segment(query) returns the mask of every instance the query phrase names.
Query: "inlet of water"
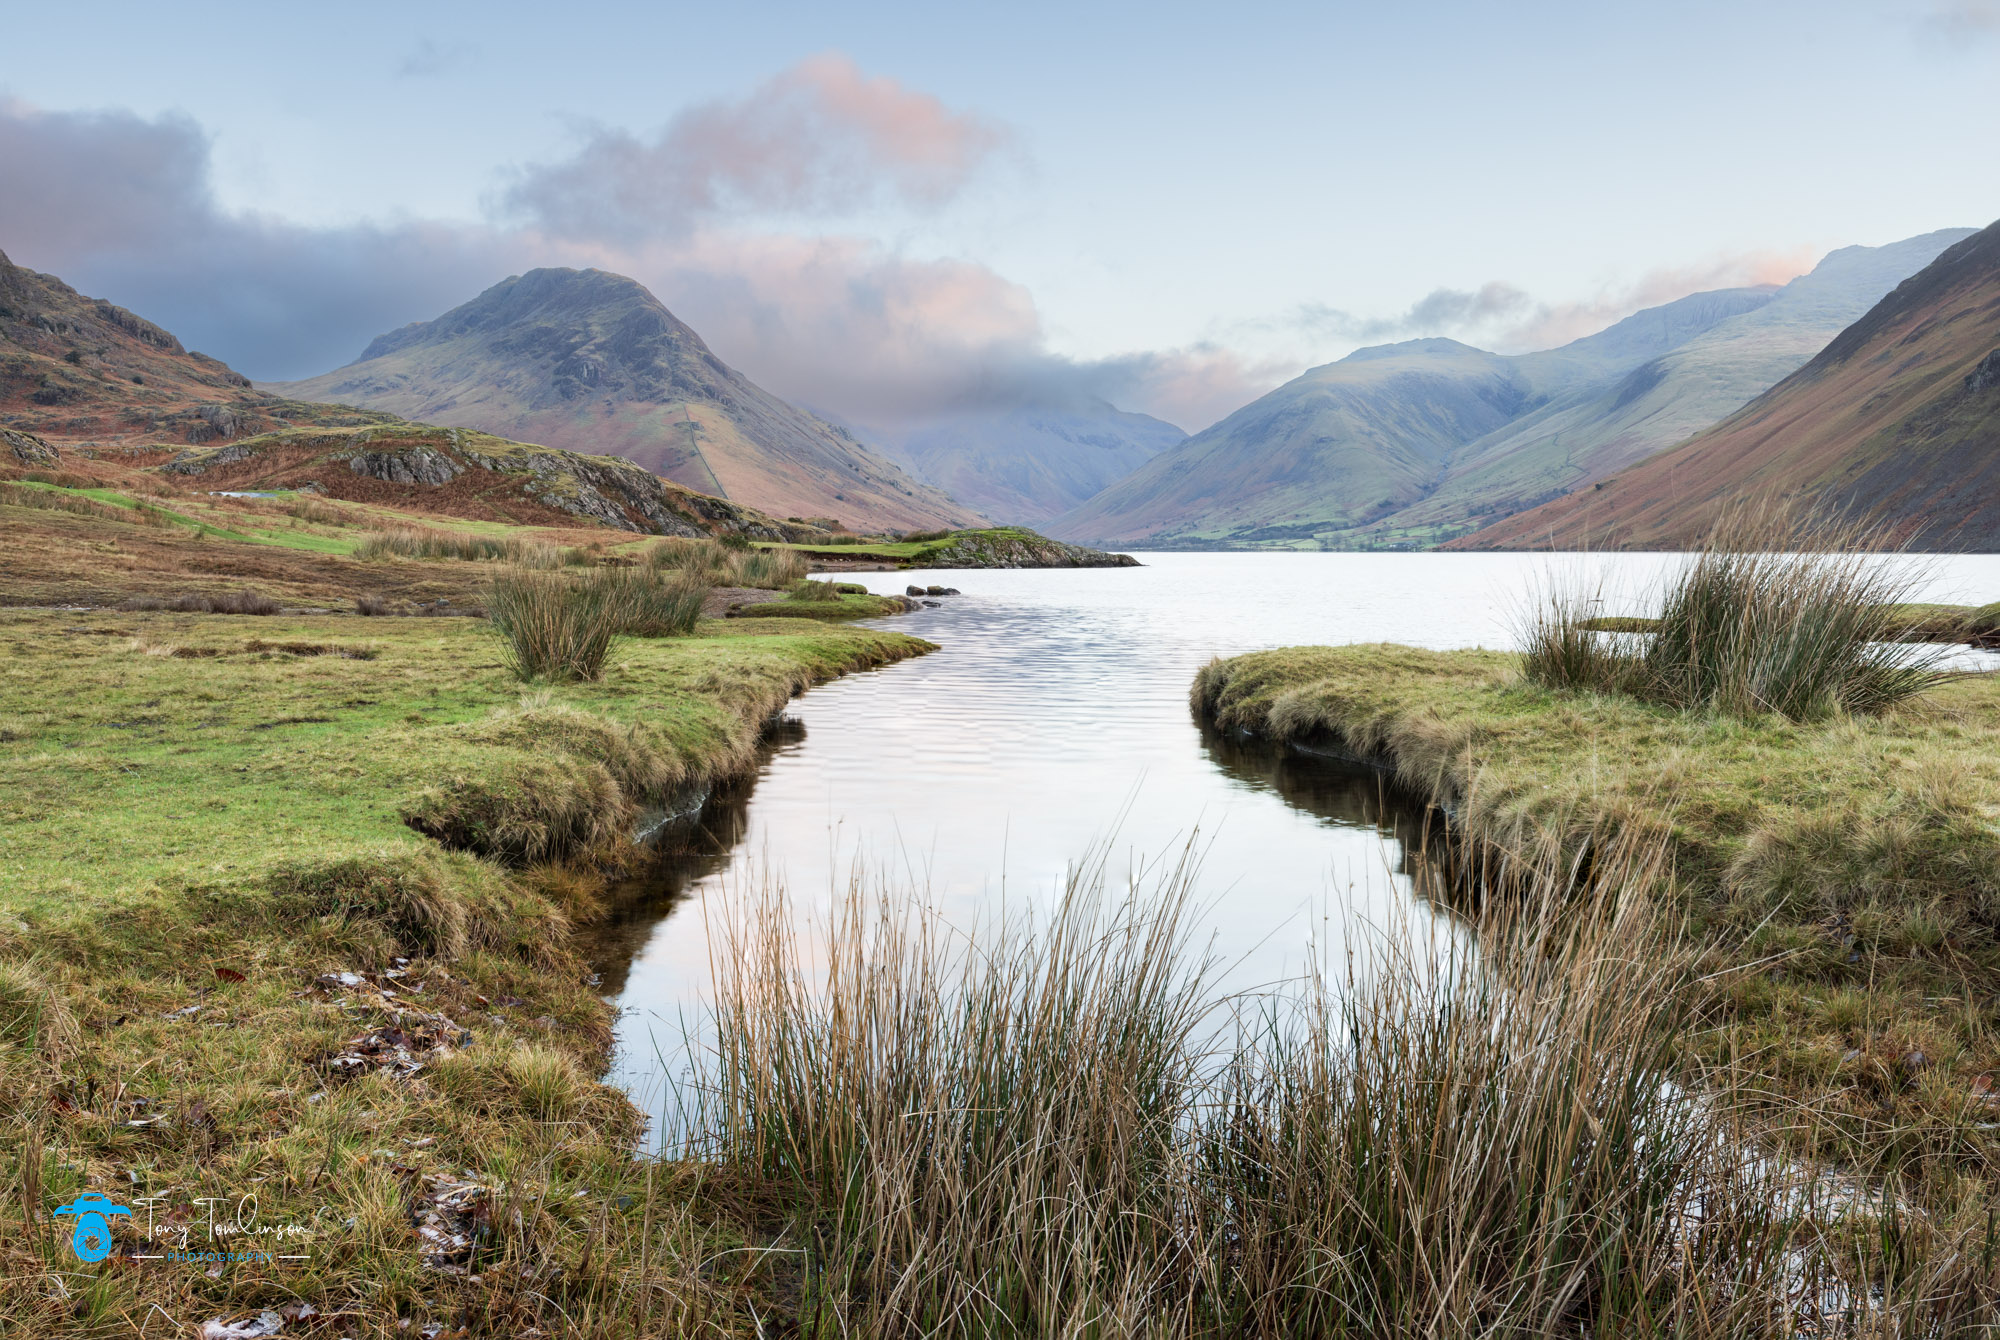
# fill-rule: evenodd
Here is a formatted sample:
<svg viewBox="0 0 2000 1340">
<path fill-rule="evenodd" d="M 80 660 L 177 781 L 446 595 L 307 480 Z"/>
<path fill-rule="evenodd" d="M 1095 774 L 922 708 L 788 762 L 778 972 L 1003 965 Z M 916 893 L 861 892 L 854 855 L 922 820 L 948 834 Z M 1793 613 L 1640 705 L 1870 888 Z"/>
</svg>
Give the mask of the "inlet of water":
<svg viewBox="0 0 2000 1340">
<path fill-rule="evenodd" d="M 822 912 L 856 872 L 920 894 L 954 923 L 972 923 L 1002 904 L 1049 902 L 1076 860 L 1109 843 L 1113 873 L 1138 872 L 1197 844 L 1201 943 L 1218 965 L 1217 987 L 1247 991 L 1297 975 L 1311 947 L 1334 964 L 1390 927 L 1432 924 L 1443 917 L 1416 898 L 1405 846 L 1421 816 L 1366 769 L 1220 737 L 1191 718 L 1186 695 L 1195 670 L 1212 657 L 1283 645 L 1395 642 L 1432 648 L 1507 647 L 1518 606 L 1553 574 L 1604 583 L 1608 612 L 1642 612 L 1641 595 L 1675 559 L 1661 555 L 1315 554 L 1145 554 L 1138 569 L 911 572 L 861 576 L 873 591 L 900 592 L 906 583 L 953 585 L 964 594 L 881 625 L 938 642 L 935 654 L 813 689 L 775 734 L 754 780 L 710 801 L 692 845 L 630 890 L 593 945 L 607 995 L 622 1007 L 613 1077 L 649 1112 L 660 1112 L 685 1016 L 699 1008 L 711 974 L 704 904 L 762 880 L 783 880 L 804 917 Z M 1978 604 L 2000 596 L 2000 555 L 1924 559 L 1925 599 Z"/>
</svg>

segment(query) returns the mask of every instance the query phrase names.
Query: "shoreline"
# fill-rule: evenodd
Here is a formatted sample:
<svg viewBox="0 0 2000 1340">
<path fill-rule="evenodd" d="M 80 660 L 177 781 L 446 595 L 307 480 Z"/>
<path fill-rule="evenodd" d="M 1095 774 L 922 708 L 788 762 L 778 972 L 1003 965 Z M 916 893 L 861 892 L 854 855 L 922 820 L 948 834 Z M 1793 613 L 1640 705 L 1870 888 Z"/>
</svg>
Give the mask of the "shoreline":
<svg viewBox="0 0 2000 1340">
<path fill-rule="evenodd" d="M 1691 1055 L 1709 1063 L 1748 1061 L 1769 1086 L 1774 1119 L 1803 1103 L 1816 1121 L 1778 1141 L 1793 1153 L 1851 1166 L 1876 1166 L 1885 1147 L 1897 1150 L 1903 1177 L 1943 1197 L 1961 1176 L 1990 1177 L 2000 1153 L 1989 1112 L 2000 1042 L 1981 1002 L 2000 1000 L 2000 949 L 1975 908 L 2000 889 L 2000 833 L 1986 817 L 2000 800 L 2000 769 L 1990 761 L 2000 736 L 2000 679 L 1961 680 L 1936 691 L 1935 702 L 1879 718 L 1808 725 L 1681 714 L 1604 696 L 1559 696 L 1519 682 L 1513 654 L 1366 646 L 1277 649 L 1211 662 L 1191 685 L 1190 706 L 1201 720 L 1281 745 L 1341 754 L 1387 771 L 1409 792 L 1443 806 L 1465 838 L 1555 869 L 1583 868 L 1601 842 L 1625 838 L 1657 843 L 1671 865 L 1655 895 L 1710 947 L 1719 973 L 1764 964 L 1731 984 L 1700 1032 L 1683 1040 Z"/>
<path fill-rule="evenodd" d="M 687 1213 L 683 1194 L 649 1183 L 635 1107 L 602 1081 L 613 1017 L 582 951 L 611 879 L 654 858 L 630 843 L 642 800 L 723 788 L 753 765 L 768 722 L 807 687 L 934 649 L 905 635 L 801 620 L 706 621 L 693 637 L 624 643 L 602 682 L 548 689 L 511 681 L 484 626 L 461 620 L 88 613 L 0 611 L 0 639 L 13 651 L 0 682 L 0 767 L 7 780 L 0 872 L 0 991 L 2 1150 L 17 1168 L 32 1149 L 47 1193 L 65 1201 L 91 1190 L 148 1199 L 204 1249 L 199 1197 L 256 1198 L 263 1222 L 301 1224 L 300 1259 L 227 1261 L 218 1277 L 163 1265 L 143 1223 L 122 1221 L 97 1291 L 114 1314 L 230 1315 L 280 1297 L 304 1301 L 371 1334 L 427 1317 L 451 1326 L 484 1308 L 502 1333 L 522 1293 L 616 1271 L 643 1276 L 653 1212 Z M 18 1195 L 0 1213 L 8 1277 L 31 1282 L 64 1270 L 64 1221 L 26 1220 Z M 14 1296 L 0 1313 L 42 1334 L 69 1324 L 60 1295 Z M 703 1256 L 738 1232 L 726 1213 L 687 1221 L 686 1247 Z M 525 1216 L 484 1242 L 485 1205 Z"/>
</svg>

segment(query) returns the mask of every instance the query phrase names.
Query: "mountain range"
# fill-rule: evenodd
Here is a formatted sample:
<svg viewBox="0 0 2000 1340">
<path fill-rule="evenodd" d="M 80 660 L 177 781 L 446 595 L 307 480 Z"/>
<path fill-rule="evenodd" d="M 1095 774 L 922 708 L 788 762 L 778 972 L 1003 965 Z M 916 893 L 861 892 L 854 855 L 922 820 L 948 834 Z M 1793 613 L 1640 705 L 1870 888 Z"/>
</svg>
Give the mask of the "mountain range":
<svg viewBox="0 0 2000 1340">
<path fill-rule="evenodd" d="M 1794 370 L 1898 283 L 1972 230 L 1945 230 L 1880 248 L 1845 247 L 1790 284 L 1704 292 L 1638 313 L 1601 332 L 1553 350 L 1506 357 L 1440 338 L 1365 349 L 1304 374 L 1169 450 L 1047 527 L 1065 538 L 1190 547 L 1251 544 L 1415 547 L 1447 540 L 1601 478 L 1712 423 Z"/>
<path fill-rule="evenodd" d="M 2000 223 L 1954 244 L 1852 323 L 1802 367 L 1707 431 L 1599 482 L 1456 541 L 1454 548 L 1584 547 L 1669 548 L 1695 540 L 1730 500 L 1761 495 L 1789 496 L 1882 521 L 1905 545 L 1928 550 L 2000 550 Z"/>
<path fill-rule="evenodd" d="M 510 277 L 442 316 L 379 336 L 353 364 L 317 377 L 263 388 L 296 399 L 335 402 L 587 453 L 624 456 L 679 484 L 779 516 L 828 517 L 860 530 L 896 530 L 959 526 L 979 521 L 977 513 L 870 450 L 850 433 L 765 391 L 717 357 L 700 338 L 636 281 L 604 271 L 548 268 Z"/>
<path fill-rule="evenodd" d="M 1067 404 L 1036 404 L 952 415 L 900 431 L 879 429 L 870 436 L 881 443 L 883 452 L 918 476 L 986 515 L 1012 523 L 1037 524 L 1072 509 L 1187 437 L 1181 428 L 1148 415 L 1120 410 L 1094 397 Z"/>
</svg>

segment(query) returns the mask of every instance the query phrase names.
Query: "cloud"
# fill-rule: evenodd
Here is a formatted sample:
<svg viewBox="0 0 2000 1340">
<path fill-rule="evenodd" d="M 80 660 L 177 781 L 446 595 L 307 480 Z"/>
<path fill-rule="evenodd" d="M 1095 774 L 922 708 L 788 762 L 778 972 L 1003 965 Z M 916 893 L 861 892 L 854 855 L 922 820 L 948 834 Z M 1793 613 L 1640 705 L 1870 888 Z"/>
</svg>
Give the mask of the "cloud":
<svg viewBox="0 0 2000 1340">
<path fill-rule="evenodd" d="M 1302 303 L 1291 316 L 1290 324 L 1298 330 L 1319 337 L 1364 344 L 1476 330 L 1503 319 L 1517 317 L 1535 305 L 1529 294 L 1503 282 L 1490 282 L 1475 290 L 1437 289 L 1412 304 L 1408 310 L 1396 316 L 1367 318 L 1319 303 Z"/>
<path fill-rule="evenodd" d="M 397 65 L 395 72 L 399 78 L 427 78 L 439 76 L 464 63 L 475 53 L 475 47 L 464 43 L 441 44 L 427 37 L 420 40 L 416 45 Z"/>
<path fill-rule="evenodd" d="M 1534 310 L 1499 333 L 1494 346 L 1502 352 L 1521 352 L 1555 347 L 1597 332 L 1638 311 L 1701 292 L 1729 288 L 1784 284 L 1810 270 L 1820 257 L 1811 247 L 1719 254 L 1692 266 L 1653 269 L 1630 284 L 1608 286 L 1587 299 L 1535 304 Z"/>
<path fill-rule="evenodd" d="M 700 220 L 732 215 L 833 215 L 888 202 L 921 209 L 935 208 L 952 198 L 1005 141 L 1005 134 L 981 118 L 948 110 L 938 99 L 884 77 L 868 78 L 848 57 L 832 52 L 801 61 L 739 100 L 707 102 L 684 110 L 648 140 L 619 129 L 600 128 L 567 160 L 522 168 L 496 203 L 503 216 L 560 238 L 633 242 L 686 233 Z"/>
<path fill-rule="evenodd" d="M 1934 35 L 1952 41 L 1964 41 L 2000 34 L 2000 0 L 1938 0 L 1928 5 L 1921 19 L 1921 26 Z"/>
<path fill-rule="evenodd" d="M 1507 354 L 1555 347 L 1602 330 L 1636 312 L 1702 291 L 1738 287 L 1782 284 L 1810 269 L 1818 257 L 1811 248 L 1723 253 L 1691 266 L 1651 270 L 1634 282 L 1607 286 L 1589 297 L 1560 301 L 1541 300 L 1509 282 L 1492 281 L 1472 290 L 1438 288 L 1395 316 L 1362 316 L 1321 303 L 1304 303 L 1275 321 L 1259 323 L 1259 331 L 1284 331 L 1318 344 L 1366 345 L 1432 336 L 1450 336 Z"/>
<path fill-rule="evenodd" d="M 1051 354 L 1032 295 L 989 268 L 970 261 L 914 259 L 867 238 L 735 232 L 715 222 L 637 242 L 612 234 L 569 238 L 518 225 L 416 222 L 315 228 L 220 207 L 211 188 L 210 138 L 186 117 L 142 118 L 127 112 L 55 113 L 0 100 L 0 246 L 19 263 L 54 273 L 86 293 L 119 301 L 261 381 L 305 377 L 348 363 L 372 337 L 412 321 L 431 319 L 510 274 L 543 265 L 599 266 L 643 281 L 727 360 L 776 393 L 855 423 L 896 424 L 977 407 L 1098 397 L 1199 428 L 1276 383 L 1276 375 L 1213 347 L 1083 362 Z M 886 118 L 879 80 L 828 83 Z M 922 158 L 923 134 L 903 156 Z"/>
<path fill-rule="evenodd" d="M 0 246 L 18 263 L 53 273 L 86 293 L 109 298 L 167 326 L 192 348 L 202 349 L 260 377 L 305 375 L 345 363 L 372 333 L 436 314 L 519 266 L 527 251 L 522 239 L 488 229 L 424 223 L 318 229 L 220 208 L 212 191 L 209 137 L 190 119 L 172 115 L 150 120 L 126 112 L 46 113 L 8 99 L 0 107 Z"/>
</svg>

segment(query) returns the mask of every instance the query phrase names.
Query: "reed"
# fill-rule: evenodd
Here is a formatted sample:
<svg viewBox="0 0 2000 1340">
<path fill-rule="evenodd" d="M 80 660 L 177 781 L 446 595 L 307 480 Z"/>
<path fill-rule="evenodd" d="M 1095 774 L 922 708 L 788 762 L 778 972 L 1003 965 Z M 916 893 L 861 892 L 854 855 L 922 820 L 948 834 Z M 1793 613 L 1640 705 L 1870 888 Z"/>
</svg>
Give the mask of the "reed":
<svg viewBox="0 0 2000 1340">
<path fill-rule="evenodd" d="M 614 641 L 623 636 L 659 637 L 690 634 L 698 619 L 709 588 L 696 573 L 664 575 L 644 568 L 597 568 L 578 573 L 523 567 L 508 569 L 490 583 L 486 593 L 487 618 L 501 636 L 510 668 L 523 680 L 543 679 L 555 682 L 599 679 Z"/>
<path fill-rule="evenodd" d="M 1993 1308 L 1993 1272 L 1964 1233 L 1932 1225 L 1925 1249 L 1885 1250 L 1881 1219 L 1829 1179 L 1754 1154 L 1740 1096 L 1728 1074 L 1692 1075 L 1676 1043 L 1713 986 L 1698 974 L 1699 947 L 1665 932 L 1640 892 L 1657 884 L 1657 853 L 1622 851 L 1601 856 L 1599 885 L 1579 905 L 1554 874 L 1489 907 L 1472 946 L 1409 935 L 1342 983 L 1316 972 L 1293 991 L 1262 1000 L 1220 998 L 1190 945 L 1186 867 L 1152 899 L 1107 898 L 1101 863 L 1071 882 L 1047 920 L 959 933 L 913 901 L 850 891 L 809 936 L 779 893 L 741 903 L 718 929 L 711 1048 L 698 1054 L 680 1134 L 687 1154 L 762 1186 L 792 1211 L 776 1249 L 799 1260 L 798 1328 L 813 1335 L 1761 1336 L 1787 1333 L 1940 1334 Z"/>
<path fill-rule="evenodd" d="M 778 590 L 793 586 L 807 576 L 808 562 L 796 552 L 788 549 L 761 550 L 708 538 L 667 538 L 652 546 L 645 555 L 647 565 L 655 569 L 674 569 L 696 573 L 712 586 L 730 586 Z"/>
<path fill-rule="evenodd" d="M 487 536 L 417 527 L 404 527 L 370 534 L 355 548 L 354 557 L 364 559 L 395 557 L 509 562 L 521 567 L 546 570 L 564 566 L 564 551 L 558 546 L 511 536 Z"/>
<path fill-rule="evenodd" d="M 1885 711 L 1950 679 L 1937 648 L 1907 645 L 1912 626 L 1909 600 L 1922 578 L 1921 570 L 1879 562 L 1886 549 L 1882 532 L 1864 523 L 1805 514 L 1787 506 L 1758 504 L 1731 509 L 1664 586 L 1644 650 L 1621 650 L 1601 640 L 1596 604 L 1579 589 L 1557 589 L 1520 625 L 1524 674 L 1530 681 L 1555 690 L 1620 692 L 1682 710 L 1715 710 L 1743 716 L 1771 713 L 1797 721 Z"/>
</svg>

